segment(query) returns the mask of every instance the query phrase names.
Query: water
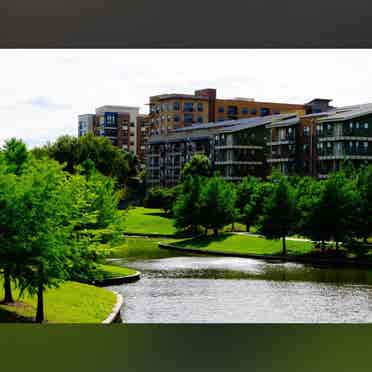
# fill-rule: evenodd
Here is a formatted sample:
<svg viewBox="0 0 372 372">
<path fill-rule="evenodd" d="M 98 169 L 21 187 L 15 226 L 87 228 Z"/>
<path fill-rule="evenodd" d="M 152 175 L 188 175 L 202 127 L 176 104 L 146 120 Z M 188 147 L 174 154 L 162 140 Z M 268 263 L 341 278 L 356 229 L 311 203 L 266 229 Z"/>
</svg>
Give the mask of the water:
<svg viewBox="0 0 372 372">
<path fill-rule="evenodd" d="M 319 268 L 293 263 L 272 263 L 261 260 L 226 257 L 199 257 L 187 256 L 143 261 L 119 262 L 124 266 L 135 268 L 142 272 L 142 279 L 135 283 L 109 287 L 123 294 L 125 303 L 121 315 L 124 322 L 133 323 L 315 323 L 363 323 L 372 321 L 372 270 Z"/>
</svg>

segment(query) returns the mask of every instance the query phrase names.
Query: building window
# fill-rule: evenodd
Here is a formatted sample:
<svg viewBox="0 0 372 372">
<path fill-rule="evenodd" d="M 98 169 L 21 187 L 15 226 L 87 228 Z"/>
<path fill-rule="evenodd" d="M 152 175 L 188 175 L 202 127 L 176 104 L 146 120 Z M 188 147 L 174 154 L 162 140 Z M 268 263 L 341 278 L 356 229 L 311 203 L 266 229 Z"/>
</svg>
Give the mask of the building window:
<svg viewBox="0 0 372 372">
<path fill-rule="evenodd" d="M 193 115 L 191 114 L 185 114 L 184 117 L 184 122 L 190 124 L 188 123 L 193 123 Z"/>
<path fill-rule="evenodd" d="M 219 117 L 218 120 L 218 122 L 220 122 L 224 121 L 224 118 L 223 117 Z"/>
<path fill-rule="evenodd" d="M 164 112 L 165 110 L 165 104 L 163 103 L 161 103 L 161 112 Z"/>
<path fill-rule="evenodd" d="M 247 107 L 243 107 L 245 108 L 242 108 L 242 114 L 249 114 L 249 111 Z"/>
<path fill-rule="evenodd" d="M 309 128 L 310 127 L 306 126 L 304 127 L 303 128 L 303 135 L 305 136 L 309 136 Z"/>
<path fill-rule="evenodd" d="M 179 115 L 175 115 L 174 117 L 174 121 L 177 122 L 181 121 L 180 120 L 180 119 Z"/>
<path fill-rule="evenodd" d="M 237 106 L 228 106 L 228 115 L 237 115 L 238 111 L 238 110 Z"/>
<path fill-rule="evenodd" d="M 355 126 L 356 126 L 356 129 L 359 129 L 359 122 L 357 122 Z"/>
<path fill-rule="evenodd" d="M 257 113 L 257 109 L 255 108 L 253 108 L 251 112 L 252 115 L 256 115 Z"/>
<path fill-rule="evenodd" d="M 218 111 L 220 113 L 224 113 L 224 107 L 223 106 L 219 106 Z"/>
<path fill-rule="evenodd" d="M 350 122 L 349 127 L 351 129 L 353 129 L 353 124 L 354 123 Z"/>
<path fill-rule="evenodd" d="M 197 105 L 197 108 L 198 112 L 202 112 L 203 110 L 203 103 L 199 102 Z"/>
<path fill-rule="evenodd" d="M 180 103 L 176 101 L 176 103 L 175 101 L 173 105 L 174 111 L 179 111 L 180 109 Z"/>
<path fill-rule="evenodd" d="M 364 129 L 368 129 L 368 123 L 364 123 Z"/>
<path fill-rule="evenodd" d="M 263 107 L 260 109 L 260 114 L 261 116 L 265 116 L 270 115 L 270 109 Z"/>
<path fill-rule="evenodd" d="M 197 121 L 199 123 L 203 123 L 203 117 L 202 116 L 198 116 Z"/>
<path fill-rule="evenodd" d="M 186 112 L 193 112 L 194 108 L 193 106 L 193 102 L 185 102 L 184 104 L 183 111 Z"/>
</svg>

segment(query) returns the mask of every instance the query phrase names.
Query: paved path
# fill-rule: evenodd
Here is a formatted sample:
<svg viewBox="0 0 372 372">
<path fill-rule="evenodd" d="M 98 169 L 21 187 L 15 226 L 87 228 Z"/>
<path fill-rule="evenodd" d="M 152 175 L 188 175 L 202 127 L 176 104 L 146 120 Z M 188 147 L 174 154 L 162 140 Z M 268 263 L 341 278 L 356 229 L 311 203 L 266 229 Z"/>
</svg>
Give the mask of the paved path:
<svg viewBox="0 0 372 372">
<path fill-rule="evenodd" d="M 256 237 L 263 237 L 262 235 L 250 233 L 248 232 L 231 232 L 234 234 L 240 235 L 244 235 Z M 312 240 L 308 239 L 302 238 L 286 237 L 286 240 L 299 241 L 308 242 L 312 242 Z"/>
</svg>

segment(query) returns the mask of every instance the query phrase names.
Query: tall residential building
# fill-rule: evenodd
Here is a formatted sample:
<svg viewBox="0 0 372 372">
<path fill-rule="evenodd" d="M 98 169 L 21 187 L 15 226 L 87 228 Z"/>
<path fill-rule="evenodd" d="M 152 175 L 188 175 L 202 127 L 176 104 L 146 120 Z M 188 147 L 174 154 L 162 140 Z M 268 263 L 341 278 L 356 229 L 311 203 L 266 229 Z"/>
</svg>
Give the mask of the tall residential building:
<svg viewBox="0 0 372 372">
<path fill-rule="evenodd" d="M 88 133 L 92 133 L 98 136 L 103 136 L 109 139 L 113 145 L 135 154 L 141 159 L 143 159 L 144 151 L 144 145 L 146 141 L 146 136 L 147 132 L 141 129 L 148 121 L 145 115 L 139 115 L 139 107 L 106 105 L 96 109 L 94 114 L 79 115 L 78 120 L 78 135 L 82 136 Z"/>
<path fill-rule="evenodd" d="M 145 160 L 146 150 L 146 145 L 148 138 L 150 134 L 150 130 L 149 119 L 148 115 L 137 115 L 136 122 L 137 123 L 136 128 L 137 132 L 136 151 L 137 156 L 140 161 L 144 161 Z"/>
<path fill-rule="evenodd" d="M 293 113 L 300 115 L 304 115 L 309 109 L 308 105 L 270 102 L 261 102 L 248 98 L 243 98 L 223 99 L 217 98 L 216 89 L 208 88 L 209 89 L 196 90 L 193 95 L 185 94 L 164 94 L 150 97 L 150 123 L 152 127 L 152 135 L 166 134 L 168 130 L 191 126 L 197 124 L 255 117 L 260 117 L 280 114 Z"/>
</svg>

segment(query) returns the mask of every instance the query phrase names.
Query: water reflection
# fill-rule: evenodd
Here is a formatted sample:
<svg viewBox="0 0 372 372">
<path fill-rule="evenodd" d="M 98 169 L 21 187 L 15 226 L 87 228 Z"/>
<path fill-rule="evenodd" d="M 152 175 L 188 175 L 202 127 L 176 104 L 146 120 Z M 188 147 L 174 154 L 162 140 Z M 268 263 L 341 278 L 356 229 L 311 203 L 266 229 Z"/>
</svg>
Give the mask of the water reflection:
<svg viewBox="0 0 372 372">
<path fill-rule="evenodd" d="M 225 257 L 193 257 L 189 256 L 143 261 L 131 261 L 129 266 L 140 270 L 143 274 L 143 279 L 133 284 L 111 287 L 125 296 L 125 306 L 122 313 L 123 321 L 132 322 L 186 323 L 195 322 L 199 323 L 208 322 L 227 323 L 246 322 L 250 323 L 259 322 L 370 322 L 372 318 L 371 314 L 372 284 L 372 271 L 346 268 L 340 269 L 328 269 L 293 263 L 271 263 L 260 260 Z M 122 265 L 129 264 L 122 260 Z"/>
</svg>

